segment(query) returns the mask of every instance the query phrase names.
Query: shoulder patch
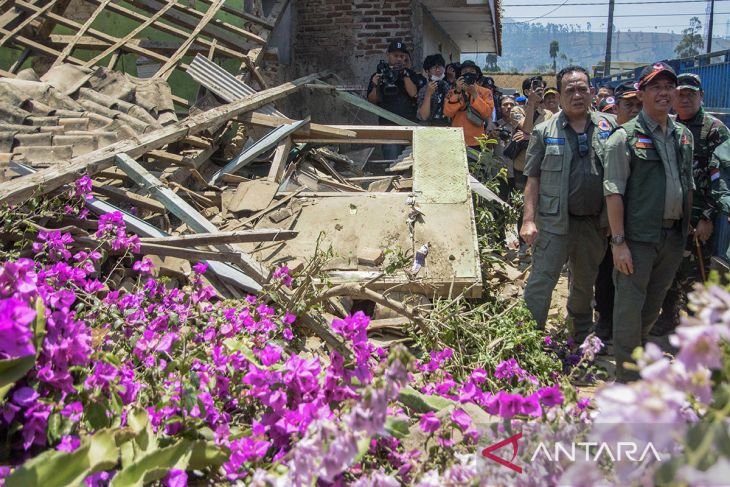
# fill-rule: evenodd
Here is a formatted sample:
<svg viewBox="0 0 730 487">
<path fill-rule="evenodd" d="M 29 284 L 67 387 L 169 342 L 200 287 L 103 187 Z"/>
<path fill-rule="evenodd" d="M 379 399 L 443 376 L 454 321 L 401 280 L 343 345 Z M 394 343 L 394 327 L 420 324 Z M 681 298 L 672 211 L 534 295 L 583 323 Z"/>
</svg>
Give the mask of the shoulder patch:
<svg viewBox="0 0 730 487">
<path fill-rule="evenodd" d="M 611 131 L 612 128 L 610 123 L 606 120 L 600 120 L 598 123 L 598 127 L 601 131 L 608 132 L 606 131 Z"/>
<path fill-rule="evenodd" d="M 689 138 L 686 133 L 683 133 L 680 140 L 680 144 L 685 145 L 690 145 L 691 143 L 691 141 L 689 139 Z"/>
<path fill-rule="evenodd" d="M 639 133 L 636 133 L 636 140 L 635 147 L 641 149 L 654 149 L 653 140 L 649 137 Z"/>
<path fill-rule="evenodd" d="M 563 138 L 549 137 L 545 137 L 543 141 L 547 144 L 556 145 L 564 145 L 565 143 L 565 139 Z"/>
</svg>

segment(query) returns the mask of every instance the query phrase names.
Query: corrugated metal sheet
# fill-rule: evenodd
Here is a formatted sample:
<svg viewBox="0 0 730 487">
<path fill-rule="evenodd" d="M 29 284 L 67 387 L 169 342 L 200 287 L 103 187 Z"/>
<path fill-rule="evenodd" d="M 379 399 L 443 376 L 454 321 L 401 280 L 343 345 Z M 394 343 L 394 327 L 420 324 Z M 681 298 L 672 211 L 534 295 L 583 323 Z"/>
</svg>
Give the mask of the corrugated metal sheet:
<svg viewBox="0 0 730 487">
<path fill-rule="evenodd" d="M 244 83 L 213 62 L 198 54 L 188 68 L 187 73 L 197 82 L 229 103 L 254 94 L 257 91 Z M 255 111 L 266 114 L 281 117 L 285 117 L 285 115 L 278 111 L 273 105 L 269 104 Z"/>
</svg>

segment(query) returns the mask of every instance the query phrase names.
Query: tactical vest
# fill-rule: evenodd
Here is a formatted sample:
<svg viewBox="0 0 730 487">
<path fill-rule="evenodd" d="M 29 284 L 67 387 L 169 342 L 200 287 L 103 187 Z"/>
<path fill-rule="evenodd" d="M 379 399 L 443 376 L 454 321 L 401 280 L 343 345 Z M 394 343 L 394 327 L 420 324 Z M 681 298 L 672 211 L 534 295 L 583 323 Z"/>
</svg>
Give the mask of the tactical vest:
<svg viewBox="0 0 730 487">
<path fill-rule="evenodd" d="M 570 144 L 566 139 L 566 131 L 563 125 L 566 121 L 564 111 L 558 115 L 540 123 L 533 131 L 534 135 L 543 139 L 545 146 L 545 152 L 540 168 L 539 199 L 537 209 L 536 221 L 539 227 L 555 234 L 567 235 L 569 228 L 569 218 L 568 203 L 570 187 L 570 169 L 573 156 Z M 603 159 L 606 142 L 616 125 L 614 116 L 591 111 L 590 116 L 595 126 L 591 142 L 592 149 L 591 153 L 597 167 L 604 168 Z M 604 225 L 608 225 L 604 204 L 604 209 L 601 214 L 601 218 Z"/>
<path fill-rule="evenodd" d="M 630 173 L 624 195 L 625 237 L 629 240 L 641 242 L 658 243 L 661 239 L 662 225 L 664 212 L 666 184 L 664 164 L 652 140 L 650 144 L 638 139 L 651 139 L 649 130 L 638 116 L 620 127 L 626 131 L 630 160 Z M 690 194 L 692 190 L 692 167 L 693 149 L 688 128 L 676 122 L 673 134 L 674 149 L 677 153 L 681 186 L 683 191 L 683 216 L 681 224 L 682 233 L 685 238 L 688 232 L 691 212 L 690 203 Z"/>
</svg>

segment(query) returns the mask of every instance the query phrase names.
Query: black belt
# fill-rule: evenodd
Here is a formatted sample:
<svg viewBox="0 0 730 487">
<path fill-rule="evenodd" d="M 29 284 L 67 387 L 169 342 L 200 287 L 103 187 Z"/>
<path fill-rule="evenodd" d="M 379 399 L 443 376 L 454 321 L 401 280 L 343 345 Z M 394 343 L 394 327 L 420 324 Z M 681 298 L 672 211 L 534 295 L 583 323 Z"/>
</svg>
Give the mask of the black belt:
<svg viewBox="0 0 730 487">
<path fill-rule="evenodd" d="M 676 227 L 674 226 L 679 226 L 681 220 L 665 219 L 662 222 L 662 228 L 666 229 L 670 229 Z"/>
</svg>

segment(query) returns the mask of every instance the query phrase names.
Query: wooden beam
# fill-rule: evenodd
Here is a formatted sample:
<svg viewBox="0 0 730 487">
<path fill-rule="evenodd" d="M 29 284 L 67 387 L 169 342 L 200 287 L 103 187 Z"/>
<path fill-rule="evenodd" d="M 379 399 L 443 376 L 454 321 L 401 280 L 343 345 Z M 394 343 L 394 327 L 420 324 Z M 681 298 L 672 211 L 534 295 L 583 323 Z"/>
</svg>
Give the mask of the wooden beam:
<svg viewBox="0 0 730 487">
<path fill-rule="evenodd" d="M 124 50 L 145 56 L 146 57 L 163 63 L 167 61 L 167 57 L 163 55 L 131 43 L 128 43 L 123 46 Z M 48 12 L 44 16 L 63 26 L 73 29 L 81 29 L 82 25 L 76 22 L 54 13 Z M 118 39 L 104 32 L 89 28 L 87 30 L 88 34 L 94 37 L 110 43 L 116 43 Z M 35 13 L 39 8 L 22 0 L 17 0 L 15 5 Z M 84 65 L 84 61 L 76 60 L 70 56 L 67 58 L 80 65 Z M 180 67 L 187 70 L 188 64 L 181 64 Z"/>
<path fill-rule="evenodd" d="M 309 131 L 307 131 L 303 128 L 295 132 L 295 135 L 300 134 L 304 134 L 319 137 L 331 137 L 354 138 L 358 136 L 357 132 L 353 130 L 339 128 L 332 126 L 309 122 Z M 273 128 L 294 122 L 294 120 L 288 118 L 269 115 L 257 112 L 250 112 L 238 117 L 238 121 L 255 125 L 269 127 Z"/>
<path fill-rule="evenodd" d="M 345 91 L 333 91 L 334 95 L 340 98 L 344 101 L 395 123 L 399 125 L 408 126 L 417 126 L 417 123 L 395 114 L 372 103 L 361 97 Z M 321 84 L 327 84 L 319 80 L 314 83 Z"/>
<path fill-rule="evenodd" d="M 118 154 L 115 159 L 118 166 L 156 199 L 161 202 L 176 216 L 195 232 L 202 233 L 218 233 L 218 228 L 175 193 L 167 187 L 158 179 L 151 174 L 132 158 L 125 154 Z M 267 280 L 269 273 L 265 267 L 244 252 L 239 251 L 241 258 L 241 266 L 244 272 L 256 282 L 262 284 Z M 220 250 L 237 250 L 226 246 Z"/>
<path fill-rule="evenodd" d="M 145 22 L 148 17 L 144 14 L 126 8 L 114 3 L 108 5 L 107 10 L 118 14 L 130 19 L 140 22 Z M 181 39 L 187 39 L 189 33 L 172 25 L 158 21 L 152 22 L 152 27 L 162 32 L 172 35 Z M 216 50 L 223 53 L 227 56 L 243 61 L 246 55 L 239 51 L 229 48 L 218 43 Z M 194 42 L 209 49 L 213 46 L 213 42 L 198 36 Z M 88 0 L 95 3 L 101 2 L 103 0 Z"/>
<path fill-rule="evenodd" d="M 20 32 L 37 18 L 49 10 L 55 5 L 57 0 L 52 0 L 38 11 L 29 15 L 21 22 L 19 24 L 0 39 L 0 47 L 4 45 L 7 41 Z M 17 14 L 21 14 L 22 12 L 16 9 L 12 10 Z M 3 28 L 6 26 L 2 26 Z"/>
<path fill-rule="evenodd" d="M 141 243 L 150 243 L 161 244 L 171 246 L 194 246 L 260 242 L 269 242 L 289 240 L 295 238 L 299 233 L 291 230 L 273 229 L 255 229 L 253 230 L 247 230 L 223 232 L 182 235 L 154 238 L 140 238 Z"/>
<path fill-rule="evenodd" d="M 267 178 L 280 184 L 292 146 L 292 142 L 291 137 L 287 137 L 279 142 L 275 151 L 272 164 Z"/>
<path fill-rule="evenodd" d="M 98 16 L 110 2 L 112 0 L 102 0 L 102 2 L 98 5 L 96 9 L 75 34 L 71 41 L 63 50 L 53 63 L 52 67 L 62 64 L 65 60 L 72 52 L 77 42 L 85 33 L 90 27 L 92 23 L 96 20 Z"/>
<path fill-rule="evenodd" d="M 140 157 L 150 150 L 157 149 L 190 135 L 194 135 L 232 119 L 245 112 L 254 110 L 298 90 L 300 86 L 322 76 L 319 72 L 255 94 L 237 101 L 190 117 L 184 120 L 143 135 L 136 139 L 121 141 L 72 159 L 68 163 L 55 165 L 44 170 L 0 184 L 0 203 L 16 204 L 35 194 L 44 194 L 76 179 L 85 173 L 92 175 L 113 166 L 116 154 L 126 154 L 133 158 Z"/>
<path fill-rule="evenodd" d="M 309 136 L 298 136 L 294 135 L 292 140 L 296 143 L 308 143 L 329 145 L 336 144 L 365 144 L 369 145 L 396 144 L 408 145 L 412 142 L 408 139 L 392 139 L 384 138 L 380 139 L 360 138 L 347 139 L 337 138 L 321 138 Z"/>
<path fill-rule="evenodd" d="M 214 251 L 202 250 L 188 247 L 182 248 L 178 246 L 172 246 L 153 243 L 140 242 L 140 247 L 139 254 L 151 254 L 161 256 L 167 256 L 180 258 L 193 261 L 214 261 L 231 263 L 237 265 L 241 265 L 242 261 L 240 252 L 234 251 L 224 251 L 218 250 Z"/>
<path fill-rule="evenodd" d="M 241 39 L 245 39 L 259 45 L 266 45 L 266 40 L 259 36 L 236 26 L 223 21 L 219 19 L 214 19 L 211 23 L 203 28 L 203 33 L 213 38 L 217 38 L 218 42 L 226 43 L 230 48 L 241 49 Z M 201 21 L 205 14 L 193 8 L 189 8 L 181 4 L 176 2 L 174 6 L 175 10 L 170 12 L 166 15 L 165 20 L 189 29 L 195 29 L 196 25 Z M 127 3 L 149 12 L 154 12 L 163 6 L 159 0 L 128 0 Z"/>
<path fill-rule="evenodd" d="M 101 53 L 83 65 L 86 67 L 91 67 L 99 62 L 108 55 L 112 53 L 132 40 L 135 36 L 154 23 L 173 6 L 173 2 L 169 0 L 165 6 L 139 25 L 123 38 L 120 39 L 111 45 Z"/>
<path fill-rule="evenodd" d="M 101 195 L 106 196 L 114 200 L 124 202 L 143 209 L 159 213 L 164 213 L 167 211 L 164 205 L 153 199 L 140 195 L 128 190 L 106 185 L 103 185 L 94 181 L 93 184 L 93 191 Z"/>
<path fill-rule="evenodd" d="M 267 20 L 247 13 L 241 10 L 236 10 L 229 7 L 224 6 L 223 11 L 234 15 L 250 22 L 255 23 L 264 28 L 270 31 L 274 29 L 275 25 Z M 213 0 L 200 0 L 204 3 L 211 5 Z"/>
<path fill-rule="evenodd" d="M 187 52 L 194 40 L 201 32 L 214 18 L 214 17 L 223 5 L 225 0 L 214 0 L 214 3 L 210 6 L 193 31 L 178 49 L 158 71 L 153 77 L 156 78 L 167 79 L 176 66 Z M 174 5 L 174 0 L 167 0 L 173 2 Z"/>
</svg>

